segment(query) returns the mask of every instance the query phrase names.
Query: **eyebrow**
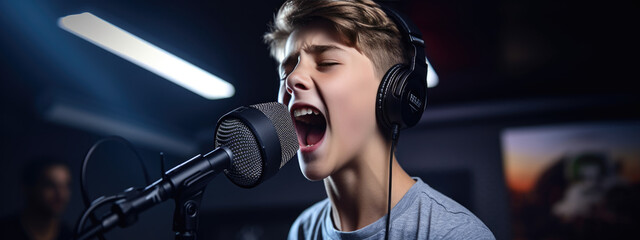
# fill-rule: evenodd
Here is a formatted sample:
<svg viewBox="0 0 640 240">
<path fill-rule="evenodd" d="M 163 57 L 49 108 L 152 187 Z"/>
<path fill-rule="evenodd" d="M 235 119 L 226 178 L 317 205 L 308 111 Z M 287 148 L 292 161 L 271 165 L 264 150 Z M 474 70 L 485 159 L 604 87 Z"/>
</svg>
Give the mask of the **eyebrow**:
<svg viewBox="0 0 640 240">
<path fill-rule="evenodd" d="M 311 45 L 303 47 L 303 51 L 308 53 L 315 54 L 320 54 L 329 51 L 333 50 L 346 51 L 346 50 L 340 47 L 335 45 L 330 44 L 328 45 Z M 288 56 L 282 61 L 281 66 L 288 66 L 295 63 L 293 62 L 297 60 L 299 55 L 299 51 L 296 52 Z"/>
</svg>

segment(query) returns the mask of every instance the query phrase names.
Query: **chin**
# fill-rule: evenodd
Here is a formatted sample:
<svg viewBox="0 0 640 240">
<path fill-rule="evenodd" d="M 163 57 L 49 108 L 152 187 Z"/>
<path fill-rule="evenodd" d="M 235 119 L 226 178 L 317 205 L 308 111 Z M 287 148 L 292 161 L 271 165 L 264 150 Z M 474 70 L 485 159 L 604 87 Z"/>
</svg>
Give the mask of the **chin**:
<svg viewBox="0 0 640 240">
<path fill-rule="evenodd" d="M 330 171 L 328 171 L 322 168 L 322 166 L 314 166 L 314 164 L 308 164 L 304 163 L 302 159 L 300 159 L 300 166 L 302 174 L 309 180 L 312 181 L 319 181 L 324 179 L 330 175 Z"/>
</svg>

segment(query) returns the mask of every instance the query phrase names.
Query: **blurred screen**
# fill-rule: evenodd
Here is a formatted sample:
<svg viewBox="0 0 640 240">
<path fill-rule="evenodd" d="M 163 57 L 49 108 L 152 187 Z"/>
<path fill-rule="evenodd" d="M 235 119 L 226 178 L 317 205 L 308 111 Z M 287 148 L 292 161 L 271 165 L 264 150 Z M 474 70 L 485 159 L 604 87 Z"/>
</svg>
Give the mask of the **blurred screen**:
<svg viewBox="0 0 640 240">
<path fill-rule="evenodd" d="M 513 128 L 505 130 L 502 135 L 503 157 L 506 181 L 509 194 L 512 224 L 513 239 L 599 239 L 625 237 L 630 236 L 634 227 L 640 223 L 638 215 L 640 176 L 640 122 L 603 122 L 602 123 L 574 124 Z"/>
</svg>

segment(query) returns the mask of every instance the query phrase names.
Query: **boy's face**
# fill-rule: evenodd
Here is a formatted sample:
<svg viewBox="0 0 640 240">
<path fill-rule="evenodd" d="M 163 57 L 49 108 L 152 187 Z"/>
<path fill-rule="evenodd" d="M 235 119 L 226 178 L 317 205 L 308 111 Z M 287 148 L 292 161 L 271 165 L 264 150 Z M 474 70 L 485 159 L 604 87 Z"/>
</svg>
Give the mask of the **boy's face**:
<svg viewBox="0 0 640 240">
<path fill-rule="evenodd" d="M 293 32 L 288 38 L 285 49 L 284 58 L 280 66 L 281 85 L 279 99 L 282 103 L 287 104 L 294 120 L 300 146 L 298 157 L 302 172 L 309 180 L 321 180 L 346 166 L 353 159 L 361 159 L 364 153 L 372 146 L 370 143 L 380 137 L 377 127 L 375 112 L 375 99 L 379 83 L 373 64 L 367 57 L 356 49 L 343 44 L 335 34 L 319 24 L 306 29 Z"/>
</svg>

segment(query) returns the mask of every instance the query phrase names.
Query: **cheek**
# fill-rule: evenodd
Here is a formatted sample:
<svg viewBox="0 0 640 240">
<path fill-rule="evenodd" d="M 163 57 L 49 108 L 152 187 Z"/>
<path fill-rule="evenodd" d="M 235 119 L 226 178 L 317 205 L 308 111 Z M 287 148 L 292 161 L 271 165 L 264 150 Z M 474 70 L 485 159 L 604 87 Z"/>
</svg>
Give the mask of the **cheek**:
<svg viewBox="0 0 640 240">
<path fill-rule="evenodd" d="M 342 139 L 349 139 L 346 144 L 360 142 L 358 139 L 369 137 L 368 131 L 375 130 L 376 125 L 375 110 L 375 98 L 377 91 L 378 85 L 373 76 L 374 75 L 356 74 L 363 71 L 360 69 L 352 74 L 345 74 L 342 80 L 336 83 L 328 93 L 327 99 L 331 101 L 329 109 L 332 121 L 332 127 L 337 128 L 335 133 Z"/>
</svg>

